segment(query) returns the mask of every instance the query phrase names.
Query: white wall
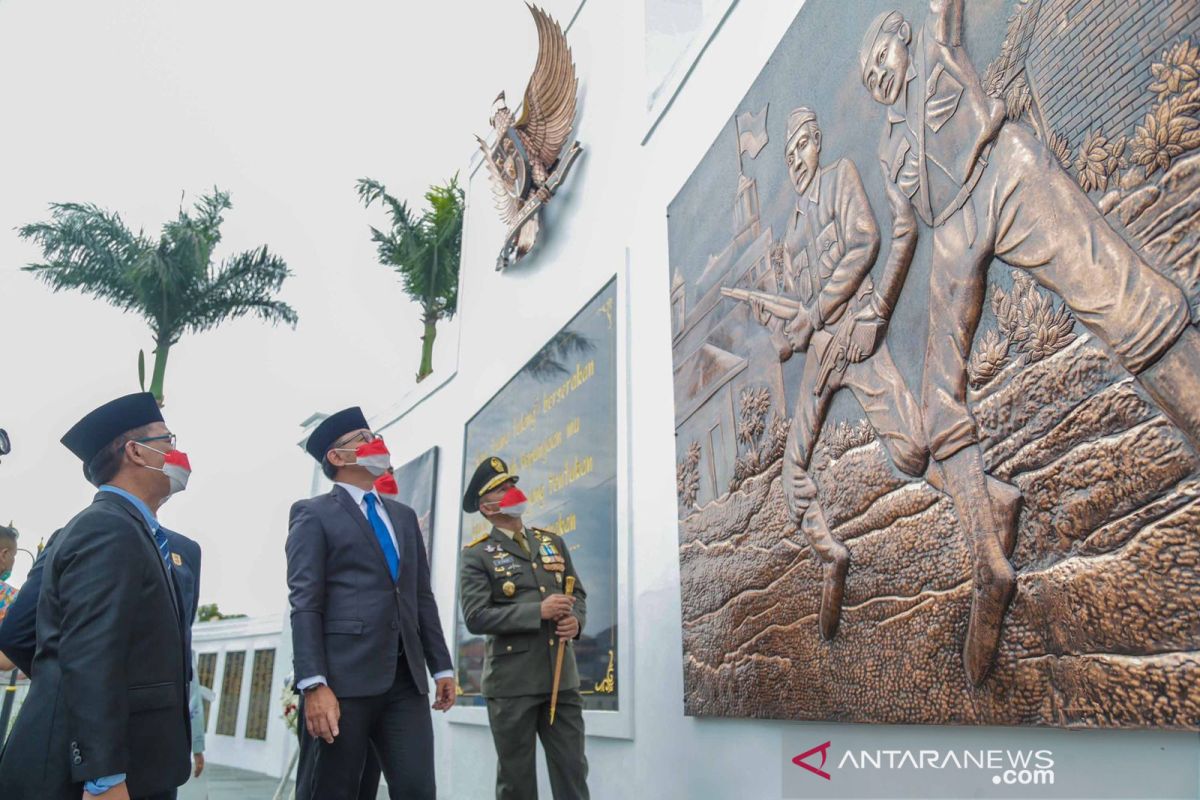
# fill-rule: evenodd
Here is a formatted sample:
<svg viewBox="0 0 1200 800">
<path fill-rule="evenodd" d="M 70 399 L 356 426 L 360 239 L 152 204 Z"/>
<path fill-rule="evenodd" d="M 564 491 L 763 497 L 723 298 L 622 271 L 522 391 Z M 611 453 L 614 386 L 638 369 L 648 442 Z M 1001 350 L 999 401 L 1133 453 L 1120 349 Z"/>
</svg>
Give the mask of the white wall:
<svg viewBox="0 0 1200 800">
<path fill-rule="evenodd" d="M 282 636 L 283 614 L 277 614 L 243 619 L 234 619 L 193 625 L 193 648 L 196 654 L 215 653 L 217 658 L 212 687 L 214 698 L 207 717 L 205 756 L 210 763 L 227 765 L 275 776 L 281 775 L 295 746 L 295 735 L 288 730 L 281 717 L 279 698 L 284 679 L 291 669 L 291 644 Z M 270 690 L 267 735 L 265 740 L 246 739 L 245 734 L 249 705 L 255 650 L 276 650 Z M 220 712 L 226 655 L 237 652 L 245 652 L 235 731 L 233 736 L 216 734 L 216 721 Z"/>
<path fill-rule="evenodd" d="M 441 447 L 432 576 L 446 632 L 453 632 L 464 423 L 613 275 L 619 274 L 618 297 L 627 307 L 631 331 L 626 349 L 629 397 L 620 397 L 621 438 L 636 443 L 636 457 L 620 485 L 633 522 L 618 534 L 633 546 L 624 576 L 633 612 L 631 650 L 622 654 L 622 680 L 633 696 L 623 703 L 632 714 L 632 739 L 589 736 L 590 786 L 594 798 L 779 797 L 780 730 L 791 723 L 686 718 L 683 714 L 682 652 L 674 472 L 673 397 L 668 286 L 666 207 L 708 148 L 802 4 L 796 0 L 743 0 L 735 9 L 646 145 L 640 143 L 650 126 L 642 74 L 644 9 L 641 0 L 586 2 L 568 35 L 579 73 L 580 105 L 576 134 L 586 151 L 544 220 L 545 239 L 531 259 L 502 275 L 493 270 L 502 228 L 492 207 L 485 169 L 471 175 L 463 253 L 461 355 L 457 377 L 390 429 L 389 443 L 398 464 L 436 444 Z M 449 798 L 482 798 L 494 792 L 495 753 L 486 727 L 450 721 L 450 716 L 435 715 L 439 794 Z M 527 78 L 528 60 L 522 53 L 500 53 L 482 77 L 516 97 Z M 541 795 L 550 797 L 548 780 L 539 754 Z"/>
<path fill-rule="evenodd" d="M 633 644 L 622 653 L 623 702 L 632 738 L 588 736 L 591 796 L 601 798 L 780 798 L 783 738 L 835 738 L 848 727 L 835 724 L 692 718 L 683 716 L 682 651 L 674 465 L 673 402 L 666 207 L 706 152 L 802 5 L 804 0 L 741 0 L 731 12 L 667 112 L 642 145 L 652 122 L 645 109 L 642 0 L 594 0 L 585 4 L 568 36 L 579 72 L 581 101 L 576 133 L 586 152 L 543 220 L 544 239 L 531 259 L 504 274 L 494 272 L 494 259 L 503 231 L 493 208 L 484 169 L 470 175 L 461 290 L 461 355 L 458 374 L 444 387 L 393 425 L 388 440 L 398 464 L 434 445 L 441 447 L 432 561 L 434 586 L 448 638 L 453 636 L 464 423 L 614 274 L 619 274 L 618 302 L 628 303 L 629 332 L 622 356 L 628 371 L 618 413 L 622 443 L 636 442 L 635 460 L 622 448 L 621 506 L 629 509 L 630 527 L 619 532 L 631 555 L 622 573 L 633 615 L 627 628 Z M 434 715 L 439 796 L 463 800 L 492 796 L 496 756 L 487 727 L 461 722 L 472 714 Z M 529 54 L 498 50 L 489 55 L 489 68 L 479 76 L 517 98 L 528 75 Z M 1029 739 L 1030 730 L 993 730 L 999 747 Z M 880 747 L 903 735 L 899 729 L 880 727 Z M 551 796 L 539 750 L 540 792 Z M 591 715 L 590 730 L 602 728 Z M 516 25 L 529 24 L 518 12 Z M 558 8 L 564 25 L 570 15 Z"/>
</svg>

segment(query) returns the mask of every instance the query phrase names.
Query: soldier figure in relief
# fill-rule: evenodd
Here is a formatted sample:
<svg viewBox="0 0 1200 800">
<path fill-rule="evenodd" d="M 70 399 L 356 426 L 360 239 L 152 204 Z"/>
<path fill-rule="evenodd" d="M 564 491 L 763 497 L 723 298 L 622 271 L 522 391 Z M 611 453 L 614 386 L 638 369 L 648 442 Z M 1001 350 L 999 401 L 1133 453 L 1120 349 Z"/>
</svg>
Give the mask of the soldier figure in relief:
<svg viewBox="0 0 1200 800">
<path fill-rule="evenodd" d="M 817 488 L 809 473 L 813 451 L 835 392 L 845 387 L 854 394 L 896 467 L 908 475 L 920 476 L 926 471 L 928 456 L 918 406 L 895 365 L 884 336 L 887 319 L 901 289 L 911 258 L 890 259 L 878 291 L 868 275 L 879 251 L 880 234 L 857 169 L 851 161 L 841 158 L 823 169 L 820 164 L 822 134 L 815 112 L 802 106 L 790 113 L 785 150 L 789 173 L 798 197 L 784 240 L 784 294 L 774 308 L 790 302 L 796 310 L 789 318 L 773 313 L 759 296 L 747 298 L 759 322 L 769 328 L 782 361 L 796 352 L 807 352 L 796 407 L 784 454 L 783 483 L 791 515 L 824 567 L 824 580 L 818 626 L 823 639 L 832 639 L 838 627 L 849 560 L 848 548 L 833 537 L 817 497 Z M 1021 497 L 1018 489 L 988 476 L 988 487 L 997 512 L 1007 523 L 1005 546 L 1012 547 Z M 943 488 L 940 473 L 932 469 L 925 477 L 937 490 Z"/>
<path fill-rule="evenodd" d="M 1034 280 L 1061 296 L 1080 322 L 1109 347 L 1195 448 L 1200 442 L 1200 335 L 1190 323 L 1189 307 L 1180 288 L 1147 264 L 1109 224 L 1042 143 L 1025 125 L 1006 121 L 1004 102 L 987 96 L 963 44 L 963 0 L 930 0 L 930 15 L 917 30 L 897 11 L 879 15 L 867 31 L 860 50 L 861 79 L 870 95 L 888 110 L 879 156 L 895 224 L 893 252 L 911 259 L 917 232 L 916 215 L 933 231 L 933 259 L 928 303 L 930 328 L 924 366 L 922 406 L 931 453 L 955 502 L 974 563 L 972 604 L 964 655 L 966 673 L 977 686 L 988 674 L 998 648 L 1001 625 L 1016 588 L 1015 574 L 1002 548 L 1001 524 L 989 503 L 978 431 L 966 403 L 967 361 L 984 300 L 987 267 L 994 258 L 1027 271 Z"/>
</svg>

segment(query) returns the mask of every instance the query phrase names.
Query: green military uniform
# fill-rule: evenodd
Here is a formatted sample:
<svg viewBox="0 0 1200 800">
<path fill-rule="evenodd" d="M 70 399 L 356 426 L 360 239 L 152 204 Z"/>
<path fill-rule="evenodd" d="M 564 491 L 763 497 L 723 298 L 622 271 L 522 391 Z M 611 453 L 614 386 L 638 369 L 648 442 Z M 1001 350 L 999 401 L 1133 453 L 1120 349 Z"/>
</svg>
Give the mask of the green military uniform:
<svg viewBox="0 0 1200 800">
<path fill-rule="evenodd" d="M 586 618 L 586 592 L 576 573 L 567 547 L 559 535 L 529 527 L 514 536 L 493 526 L 492 531 L 473 540 L 462 551 L 459 592 L 465 624 L 470 632 L 487 636 L 482 685 L 498 759 L 496 797 L 500 800 L 533 800 L 537 797 L 536 738 L 542 739 L 555 800 L 588 799 L 582 700 L 573 642 L 566 642 L 554 724 L 549 723 L 550 699 L 559 640 L 555 635 L 555 622 L 541 619 L 541 602 L 547 595 L 564 592 L 566 577 L 575 577 L 573 613 L 582 632 Z M 485 460 L 468 487 L 463 510 L 477 511 L 479 496 L 507 480 L 514 480 L 500 459 Z"/>
</svg>

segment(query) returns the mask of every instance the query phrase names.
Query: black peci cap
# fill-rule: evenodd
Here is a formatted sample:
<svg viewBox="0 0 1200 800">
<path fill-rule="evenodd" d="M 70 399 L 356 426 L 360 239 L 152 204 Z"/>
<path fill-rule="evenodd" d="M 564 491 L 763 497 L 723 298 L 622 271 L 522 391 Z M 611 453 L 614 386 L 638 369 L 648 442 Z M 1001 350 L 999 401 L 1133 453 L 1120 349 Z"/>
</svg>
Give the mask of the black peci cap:
<svg viewBox="0 0 1200 800">
<path fill-rule="evenodd" d="M 367 421 L 360 407 L 355 406 L 340 411 L 328 417 L 319 424 L 309 437 L 305 444 L 305 449 L 316 461 L 321 462 L 333 443 L 348 433 L 357 430 L 369 428 Z"/>
<path fill-rule="evenodd" d="M 62 437 L 61 442 L 86 465 L 106 446 L 122 435 L 132 430 L 152 423 L 165 421 L 152 393 L 145 392 L 128 395 L 111 401 L 90 412 L 78 422 Z"/>
</svg>

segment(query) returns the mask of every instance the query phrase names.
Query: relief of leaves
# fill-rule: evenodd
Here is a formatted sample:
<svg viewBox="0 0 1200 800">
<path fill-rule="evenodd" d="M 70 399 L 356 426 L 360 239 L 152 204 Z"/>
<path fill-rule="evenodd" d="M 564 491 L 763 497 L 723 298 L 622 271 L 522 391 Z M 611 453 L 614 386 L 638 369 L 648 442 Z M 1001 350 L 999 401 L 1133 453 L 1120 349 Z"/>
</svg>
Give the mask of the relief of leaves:
<svg viewBox="0 0 1200 800">
<path fill-rule="evenodd" d="M 1126 146 L 1126 136 L 1110 142 L 1100 131 L 1093 131 L 1086 136 L 1075 163 L 1079 183 L 1085 192 L 1091 192 L 1097 190 L 1103 191 L 1107 189 L 1109 178 L 1121 168 L 1127 166 L 1123 156 Z"/>
<path fill-rule="evenodd" d="M 1011 338 L 1012 347 L 1024 356 L 1023 363 L 1030 364 L 1037 362 L 1069 345 L 1076 338 L 1073 332 L 1074 319 L 1064 304 L 1056 308 L 1049 294 L 1040 291 L 1032 279 L 1021 270 L 1013 270 L 1013 294 L 1020 297 L 1015 303 L 1016 311 L 1016 328 Z"/>
<path fill-rule="evenodd" d="M 1017 286 L 1014 282 L 1014 292 L 1010 294 L 1005 292 L 1001 287 L 993 285 L 992 308 L 997 320 L 1000 332 L 1005 340 L 1011 340 L 1018 325 L 1016 306 L 1020 299 Z"/>
<path fill-rule="evenodd" d="M 973 350 L 969 364 L 969 373 L 970 385 L 976 389 L 981 388 L 994 379 L 1009 361 L 1009 345 L 1007 340 L 1001 337 L 998 331 L 989 329 L 984 335 Z"/>
<path fill-rule="evenodd" d="M 1063 349 L 1075 340 L 1076 336 L 1073 332 L 1075 320 L 1064 304 L 1056 309 L 1047 307 L 1039 309 L 1037 316 L 1031 322 L 1031 335 L 1021 348 L 1025 356 L 1025 363 L 1030 364 L 1035 363 Z"/>
<path fill-rule="evenodd" d="M 1006 105 L 1007 119 L 1017 121 L 1023 118 L 1031 107 L 1032 97 L 1024 73 L 1022 73 L 1010 83 L 1004 97 Z"/>
<path fill-rule="evenodd" d="M 828 429 L 822 437 L 825 441 L 827 459 L 838 459 L 850 450 L 867 444 L 876 439 L 876 432 L 867 420 L 861 420 L 852 424 L 840 422 Z"/>
<path fill-rule="evenodd" d="M 737 426 L 736 435 L 738 442 L 748 447 L 753 446 L 765 430 L 766 418 L 771 403 L 769 391 L 765 386 L 752 389 L 743 389 L 740 398 L 740 419 Z"/>
<path fill-rule="evenodd" d="M 764 467 L 782 457 L 791 425 L 791 420 L 775 414 L 768 428 L 768 435 L 760 448 L 759 461 Z"/>
<path fill-rule="evenodd" d="M 691 508 L 695 503 L 699 487 L 699 477 L 697 469 L 701 452 L 699 442 L 693 442 L 690 446 L 684 460 L 677 465 L 677 492 L 680 504 L 686 508 Z"/>
<path fill-rule="evenodd" d="M 1190 39 L 1185 38 L 1163 53 L 1162 62 L 1153 64 L 1151 70 L 1154 80 L 1148 87 L 1151 92 L 1155 93 L 1160 101 L 1173 94 L 1182 94 L 1195 90 L 1200 83 L 1200 48 L 1193 44 Z"/>
<path fill-rule="evenodd" d="M 1060 134 L 1052 131 L 1049 139 L 1048 146 L 1064 170 L 1069 170 L 1071 166 L 1070 146 L 1066 138 Z"/>
<path fill-rule="evenodd" d="M 1171 97 L 1155 106 L 1147 115 L 1142 125 L 1137 127 L 1130 144 L 1133 163 L 1145 167 L 1147 179 L 1160 169 L 1166 171 L 1174 158 L 1200 145 L 1200 121 L 1194 116 L 1200 108 L 1200 89 L 1195 89 L 1187 94 Z"/>
</svg>

